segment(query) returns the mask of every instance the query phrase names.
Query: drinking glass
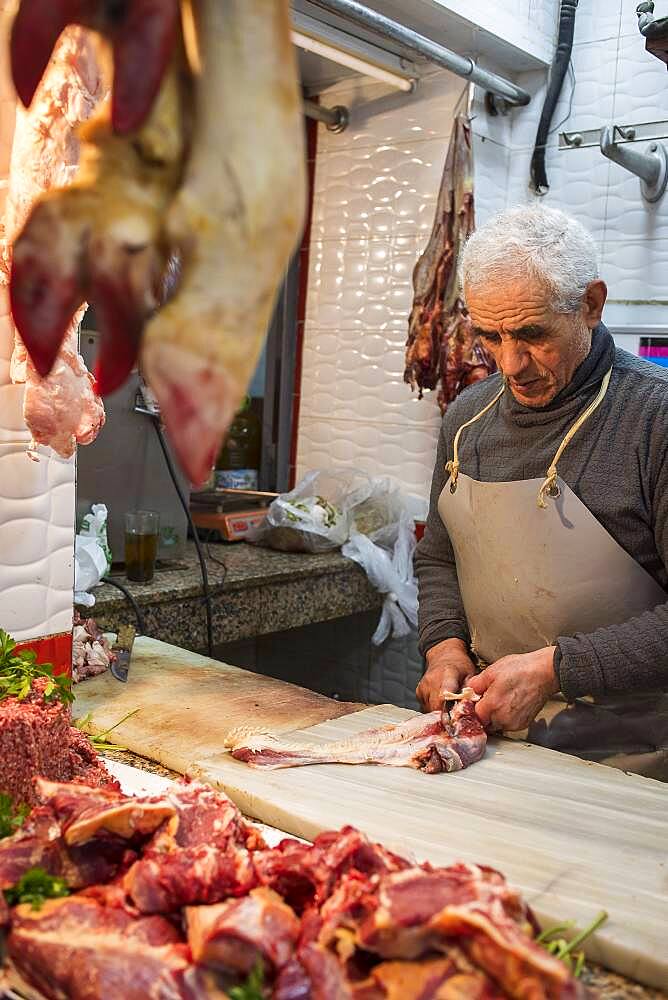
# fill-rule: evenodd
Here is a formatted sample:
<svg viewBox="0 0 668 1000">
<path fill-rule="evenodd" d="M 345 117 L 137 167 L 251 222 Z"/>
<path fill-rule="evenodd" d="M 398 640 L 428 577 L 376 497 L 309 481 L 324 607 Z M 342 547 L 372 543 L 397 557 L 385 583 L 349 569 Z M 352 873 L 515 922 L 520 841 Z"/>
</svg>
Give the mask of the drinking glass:
<svg viewBox="0 0 668 1000">
<path fill-rule="evenodd" d="M 160 518 L 158 512 L 138 510 L 126 513 L 125 518 L 125 563 L 127 579 L 134 582 L 148 583 L 153 579 L 158 546 Z"/>
</svg>

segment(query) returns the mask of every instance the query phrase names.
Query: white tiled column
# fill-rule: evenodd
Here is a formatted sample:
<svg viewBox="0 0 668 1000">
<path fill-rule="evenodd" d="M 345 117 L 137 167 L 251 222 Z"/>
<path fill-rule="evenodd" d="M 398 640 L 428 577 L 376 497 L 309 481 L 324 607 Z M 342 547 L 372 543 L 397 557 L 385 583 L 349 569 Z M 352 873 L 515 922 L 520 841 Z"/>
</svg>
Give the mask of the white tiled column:
<svg viewBox="0 0 668 1000">
<path fill-rule="evenodd" d="M 7 287 L 0 285 L 0 626 L 22 641 L 70 630 L 72 621 L 75 497 L 75 459 L 62 460 L 47 448 L 39 448 L 38 462 L 31 460 L 26 453 L 31 438 L 22 416 L 24 387 L 10 384 L 9 368 L 14 336 L 10 317 Z M 6 183 L 14 124 L 14 95 L 8 78 L 6 22 L 0 21 L 0 129 L 0 220 L 4 214 Z M 0 16 L 4 5 L 0 0 Z"/>
</svg>

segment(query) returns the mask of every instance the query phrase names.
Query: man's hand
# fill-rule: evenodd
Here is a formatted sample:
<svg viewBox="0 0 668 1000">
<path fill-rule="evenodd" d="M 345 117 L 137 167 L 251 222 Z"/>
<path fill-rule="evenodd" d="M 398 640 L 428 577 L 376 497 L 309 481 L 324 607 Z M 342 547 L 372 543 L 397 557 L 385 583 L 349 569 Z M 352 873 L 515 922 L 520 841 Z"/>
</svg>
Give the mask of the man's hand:
<svg viewBox="0 0 668 1000">
<path fill-rule="evenodd" d="M 465 681 L 475 673 L 474 665 L 468 654 L 466 644 L 460 639 L 455 638 L 442 641 L 430 649 L 426 655 L 427 669 L 416 691 L 416 695 L 422 706 L 423 710 L 427 712 L 441 710 L 443 706 L 445 692 L 458 693 L 464 685 Z"/>
<path fill-rule="evenodd" d="M 553 663 L 555 646 L 550 646 L 531 653 L 507 656 L 498 660 L 468 682 L 469 686 L 482 697 L 476 704 L 476 712 L 482 723 L 496 730 L 515 731 L 526 729 L 550 697 L 558 692 L 559 684 Z"/>
</svg>

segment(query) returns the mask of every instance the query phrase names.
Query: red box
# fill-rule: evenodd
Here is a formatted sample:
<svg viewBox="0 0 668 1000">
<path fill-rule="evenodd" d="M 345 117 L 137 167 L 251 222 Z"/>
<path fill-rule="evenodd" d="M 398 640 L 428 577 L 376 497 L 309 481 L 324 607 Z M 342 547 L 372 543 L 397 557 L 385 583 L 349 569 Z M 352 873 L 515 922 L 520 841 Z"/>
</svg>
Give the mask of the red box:
<svg viewBox="0 0 668 1000">
<path fill-rule="evenodd" d="M 52 663 L 55 675 L 64 674 L 71 676 L 72 664 L 72 631 L 38 638 L 24 642 L 17 643 L 17 651 L 29 649 L 36 653 L 38 663 Z"/>
</svg>

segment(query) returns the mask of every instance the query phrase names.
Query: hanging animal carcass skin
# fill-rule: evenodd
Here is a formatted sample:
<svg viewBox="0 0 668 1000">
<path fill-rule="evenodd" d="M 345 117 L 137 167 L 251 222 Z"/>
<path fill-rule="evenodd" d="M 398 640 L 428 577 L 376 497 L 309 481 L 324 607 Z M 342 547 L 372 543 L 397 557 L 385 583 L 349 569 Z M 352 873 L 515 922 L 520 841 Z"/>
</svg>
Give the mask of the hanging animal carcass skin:
<svg viewBox="0 0 668 1000">
<path fill-rule="evenodd" d="M 195 7 L 201 71 L 196 79 L 194 132 L 183 184 L 167 216 L 167 240 L 182 256 L 182 277 L 173 299 L 147 324 L 141 361 L 180 460 L 193 482 L 201 482 L 209 473 L 224 434 L 245 393 L 259 357 L 279 286 L 302 228 L 305 203 L 305 167 L 301 105 L 287 0 L 201 0 Z"/>
<path fill-rule="evenodd" d="M 460 294 L 457 269 L 460 252 L 474 227 L 473 165 L 470 122 L 467 115 L 459 113 L 456 117 L 446 158 L 433 227 L 426 249 L 416 264 L 413 274 L 414 298 L 409 323 L 404 380 L 422 396 L 423 391 L 439 388 L 438 399 L 442 412 L 465 387 L 495 371 L 494 362 L 473 332 L 472 324 Z"/>
<path fill-rule="evenodd" d="M 158 95 L 142 124 L 126 134 L 126 121 L 114 93 L 110 105 L 83 134 L 82 166 L 75 187 L 52 194 L 39 202 L 15 244 L 11 286 L 13 317 L 39 373 L 47 376 L 70 319 L 85 297 L 94 305 L 103 337 L 96 375 L 102 394 L 118 387 L 133 365 L 149 315 L 141 359 L 181 464 L 193 483 L 204 481 L 254 370 L 282 277 L 301 230 L 305 198 L 303 131 L 296 62 L 290 39 L 288 0 L 183 0 L 183 16 Z M 113 48 L 115 67 L 136 65 L 142 53 L 132 32 L 121 32 L 105 18 L 103 0 L 93 0 L 89 7 L 103 9 L 84 19 L 102 31 Z M 158 312 L 160 276 L 172 255 L 180 257 L 180 280 L 169 301 Z M 148 17 L 152 8 L 163 27 L 172 0 L 144 0 L 136 7 Z M 146 58 L 163 64 L 165 45 L 146 45 Z M 59 5 L 59 16 L 65 15 L 81 22 L 80 4 Z M 33 7 L 42 0 L 23 0 L 21 9 Z"/>
</svg>

